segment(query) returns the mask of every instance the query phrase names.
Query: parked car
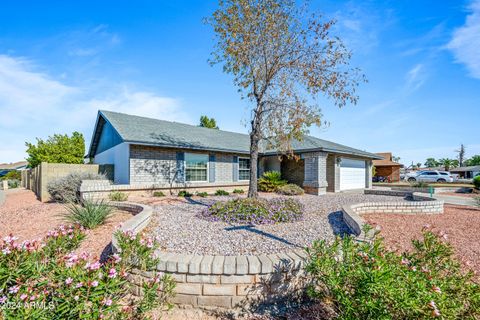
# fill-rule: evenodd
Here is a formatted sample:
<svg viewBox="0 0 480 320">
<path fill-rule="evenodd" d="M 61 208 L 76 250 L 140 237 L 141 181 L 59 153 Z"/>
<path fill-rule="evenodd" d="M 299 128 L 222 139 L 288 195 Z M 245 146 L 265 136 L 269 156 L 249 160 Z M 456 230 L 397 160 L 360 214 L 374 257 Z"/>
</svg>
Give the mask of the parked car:
<svg viewBox="0 0 480 320">
<path fill-rule="evenodd" d="M 406 176 L 406 180 L 409 182 L 453 182 L 454 178 L 451 176 L 449 172 L 432 170 L 433 171 L 422 171 L 413 176 Z"/>
</svg>

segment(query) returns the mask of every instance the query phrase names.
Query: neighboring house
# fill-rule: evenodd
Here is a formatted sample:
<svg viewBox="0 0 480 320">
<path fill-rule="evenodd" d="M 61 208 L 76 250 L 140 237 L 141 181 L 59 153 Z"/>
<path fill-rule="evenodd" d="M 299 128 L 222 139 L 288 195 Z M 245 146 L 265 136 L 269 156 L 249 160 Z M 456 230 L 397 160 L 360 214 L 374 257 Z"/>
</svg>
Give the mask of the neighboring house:
<svg viewBox="0 0 480 320">
<path fill-rule="evenodd" d="M 11 163 L 1 163 L 0 166 L 0 177 L 6 176 L 5 175 L 9 172 L 15 170 L 24 170 L 27 168 L 28 162 L 26 161 L 17 161 L 19 162 Z"/>
<path fill-rule="evenodd" d="M 94 163 L 114 165 L 114 183 L 119 184 L 128 184 L 134 189 L 148 188 L 153 189 L 168 188 L 171 182 L 176 188 L 191 188 L 195 190 L 206 190 L 244 188 L 248 187 L 250 163 L 249 154 L 250 140 L 248 135 L 225 131 L 107 111 L 99 111 L 91 143 L 87 157 L 92 158 Z M 306 135 L 303 141 L 292 141 L 292 148 L 299 157 L 298 161 L 280 156 L 275 150 L 261 149 L 258 166 L 259 175 L 266 171 L 273 170 L 280 171 L 284 178 L 303 187 L 308 193 L 322 194 L 328 191 L 334 192 L 371 187 L 371 168 L 373 159 L 382 159 L 377 155 Z"/>
<path fill-rule="evenodd" d="M 403 166 L 403 165 L 392 160 L 392 153 L 388 152 L 382 153 L 375 153 L 384 159 L 380 160 L 373 160 L 373 165 L 375 168 L 375 177 L 385 177 L 391 182 L 395 182 L 400 181 L 400 170 Z"/>
<path fill-rule="evenodd" d="M 476 175 L 480 174 L 480 165 L 478 166 L 470 166 L 464 167 L 452 168 L 450 169 L 450 173 L 454 174 L 458 174 L 459 178 L 470 179 L 474 178 Z"/>
</svg>

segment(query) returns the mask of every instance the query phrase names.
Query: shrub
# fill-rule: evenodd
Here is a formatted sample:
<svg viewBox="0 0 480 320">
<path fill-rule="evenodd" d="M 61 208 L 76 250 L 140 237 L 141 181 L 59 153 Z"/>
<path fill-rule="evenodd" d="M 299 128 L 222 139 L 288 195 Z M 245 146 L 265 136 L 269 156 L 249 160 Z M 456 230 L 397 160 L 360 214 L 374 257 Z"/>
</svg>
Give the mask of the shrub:
<svg viewBox="0 0 480 320">
<path fill-rule="evenodd" d="M 21 172 L 18 170 L 12 170 L 10 171 L 0 179 L 1 180 L 21 180 Z"/>
<path fill-rule="evenodd" d="M 56 179 L 47 184 L 47 189 L 53 200 L 64 203 L 69 202 L 80 203 L 81 201 L 79 192 L 79 188 L 83 180 L 106 180 L 106 176 L 101 174 L 84 173 L 77 172 L 71 173 L 65 177 Z"/>
<path fill-rule="evenodd" d="M 275 192 L 278 188 L 287 184 L 287 181 L 281 179 L 281 173 L 277 171 L 268 171 L 264 173 L 263 173 L 262 177 L 258 180 L 258 188 L 260 191 L 269 192 Z"/>
<path fill-rule="evenodd" d="M 122 202 L 127 200 L 128 198 L 128 194 L 117 191 L 116 191 L 109 193 L 109 199 L 112 201 L 117 201 Z"/>
<path fill-rule="evenodd" d="M 178 192 L 178 197 L 189 197 L 193 196 L 193 194 L 185 190 L 182 190 Z"/>
<path fill-rule="evenodd" d="M 264 199 L 257 199 L 247 198 L 245 199 L 235 199 L 227 201 L 218 201 L 204 210 L 200 215 L 202 217 L 212 221 L 223 221 L 229 223 L 242 223 L 265 224 L 296 221 L 303 217 L 304 207 L 300 202 L 294 199 L 278 198 L 268 200 Z"/>
<path fill-rule="evenodd" d="M 305 270 L 313 277 L 314 283 L 308 290 L 309 296 L 324 302 L 328 301 L 338 311 L 339 319 L 427 319 L 438 317 L 444 319 L 473 319 L 480 316 L 480 286 L 474 282 L 472 272 L 465 273 L 461 271 L 460 264 L 453 256 L 453 249 L 439 237 L 430 231 L 424 229 L 423 240 L 412 240 L 413 250 L 402 254 L 386 249 L 382 239 L 375 235 L 371 241 L 360 242 L 349 236 L 342 238 L 337 237 L 333 243 L 329 244 L 325 241 L 316 241 L 307 251 L 309 256 Z"/>
<path fill-rule="evenodd" d="M 158 249 L 158 242 L 149 238 L 143 239 L 129 232 L 119 233 L 117 237 L 119 246 L 123 250 L 103 263 L 93 260 L 85 253 L 77 254 L 71 251 L 77 249 L 85 235 L 84 230 L 77 226 L 62 226 L 51 231 L 41 240 L 25 241 L 21 244 L 16 243 L 16 238 L 11 235 L 0 241 L 0 250 L 2 254 L 0 261 L 0 318 L 5 319 L 142 319 L 146 318 L 146 313 L 154 307 L 164 305 L 171 294 L 175 284 L 168 275 L 160 277 L 154 273 L 154 281 L 143 281 L 139 284 L 145 294 L 143 298 L 136 302 L 128 295 L 129 286 L 125 278 L 133 267 L 146 272 L 146 266 L 157 265 L 158 259 L 152 256 L 154 251 Z"/>
<path fill-rule="evenodd" d="M 429 186 L 430 185 L 426 182 L 422 181 L 417 181 L 419 182 L 415 182 L 411 184 L 412 187 L 417 188 L 428 188 Z"/>
<path fill-rule="evenodd" d="M 8 180 L 8 187 L 11 189 L 18 188 L 20 184 L 20 181 L 18 180 Z"/>
<path fill-rule="evenodd" d="M 166 195 L 161 191 L 155 191 L 154 193 L 153 191 L 153 196 L 156 197 L 163 197 Z"/>
<path fill-rule="evenodd" d="M 244 192 L 244 190 L 242 189 L 234 189 L 233 192 L 235 194 L 243 194 Z"/>
<path fill-rule="evenodd" d="M 196 192 L 196 196 L 203 197 L 207 197 L 208 195 L 208 193 L 206 192 Z"/>
<path fill-rule="evenodd" d="M 102 201 L 91 201 L 85 200 L 82 205 L 78 205 L 71 203 L 66 206 L 67 210 L 65 217 L 68 221 L 73 223 L 78 224 L 88 229 L 92 229 L 104 223 L 106 219 L 110 216 L 114 208 L 110 206 Z"/>
<path fill-rule="evenodd" d="M 216 190 L 215 195 L 218 196 L 228 196 L 229 194 L 230 193 L 224 190 L 220 189 L 218 190 Z"/>
<path fill-rule="evenodd" d="M 476 201 L 476 206 L 480 207 L 480 196 L 476 196 L 478 197 L 474 197 L 475 203 Z"/>
<path fill-rule="evenodd" d="M 476 189 L 480 189 L 480 175 L 478 175 L 473 179 L 473 183 Z"/>
<path fill-rule="evenodd" d="M 276 192 L 283 195 L 293 196 L 294 195 L 302 195 L 304 194 L 304 190 L 302 188 L 295 184 L 288 184 L 277 188 Z"/>
</svg>

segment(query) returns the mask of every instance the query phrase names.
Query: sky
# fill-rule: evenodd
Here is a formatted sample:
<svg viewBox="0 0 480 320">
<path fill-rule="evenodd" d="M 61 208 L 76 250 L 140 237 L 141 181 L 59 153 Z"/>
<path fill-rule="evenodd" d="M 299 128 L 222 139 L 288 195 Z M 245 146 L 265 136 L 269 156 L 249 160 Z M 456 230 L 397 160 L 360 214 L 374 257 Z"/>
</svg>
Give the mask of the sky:
<svg viewBox="0 0 480 320">
<path fill-rule="evenodd" d="M 241 100 L 230 75 L 223 73 L 221 66 L 210 66 L 208 60 L 214 44 L 213 31 L 202 21 L 216 9 L 217 1 L 198 0 L 184 1 L 36 1 L 8 0 L 2 2 L 0 13 L 0 163 L 25 159 L 25 141 L 35 142 L 36 137 L 44 139 L 55 133 L 83 132 L 88 148 L 98 110 L 103 109 L 193 124 L 197 124 L 201 114 L 214 117 L 221 129 L 247 133 L 249 102 Z M 309 130 L 311 135 L 371 152 L 393 152 L 405 164 L 424 162 L 426 158 L 454 158 L 461 142 L 465 145 L 467 157 L 480 153 L 480 0 L 449 0 L 437 1 L 311 0 L 310 9 L 338 21 L 333 31 L 345 42 L 353 54 L 352 65 L 361 68 L 369 81 L 359 88 L 360 103 L 339 109 L 330 100 L 322 100 L 322 111 L 327 125 Z"/>
</svg>

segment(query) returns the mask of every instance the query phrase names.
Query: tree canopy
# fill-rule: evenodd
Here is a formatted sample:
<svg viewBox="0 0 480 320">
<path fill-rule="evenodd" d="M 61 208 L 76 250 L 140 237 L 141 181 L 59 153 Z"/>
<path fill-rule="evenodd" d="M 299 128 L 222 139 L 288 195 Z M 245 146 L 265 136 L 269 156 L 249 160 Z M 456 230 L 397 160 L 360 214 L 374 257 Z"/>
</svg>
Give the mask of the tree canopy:
<svg viewBox="0 0 480 320">
<path fill-rule="evenodd" d="M 209 116 L 202 115 L 200 118 L 200 122 L 199 126 L 202 127 L 214 129 L 219 129 L 219 128 L 216 123 L 216 121 L 213 117 L 211 118 L 207 117 Z"/>
<path fill-rule="evenodd" d="M 430 168 L 439 166 L 441 164 L 434 158 L 427 158 L 424 164 L 425 167 Z"/>
<path fill-rule="evenodd" d="M 211 64 L 222 63 L 224 72 L 230 74 L 242 97 L 250 103 L 250 159 L 251 157 L 249 197 L 257 197 L 257 163 L 259 141 L 264 140 L 269 147 L 273 147 L 283 153 L 291 153 L 291 139 L 301 140 L 311 125 L 322 125 L 322 115 L 317 99 L 318 94 L 323 94 L 333 100 L 334 106 L 343 107 L 349 102 L 356 103 L 358 99 L 356 89 L 363 76 L 358 69 L 349 67 L 351 53 L 339 38 L 331 34 L 332 27 L 336 21 L 321 19 L 318 15 L 309 13 L 306 6 L 297 7 L 295 0 L 220 0 L 219 7 L 207 21 L 213 27 L 216 37 L 216 44 L 211 60 Z"/>
<path fill-rule="evenodd" d="M 54 134 L 53 136 L 49 136 L 47 140 L 44 140 L 37 138 L 37 145 L 27 142 L 26 142 L 29 167 L 37 167 L 41 162 L 58 163 L 66 163 L 79 164 L 84 163 L 85 143 L 83 135 L 78 132 L 73 132 L 71 136 L 59 134 Z"/>
<path fill-rule="evenodd" d="M 465 159 L 464 165 L 467 166 L 475 166 L 480 165 L 480 155 L 475 155 L 470 158 L 466 160 Z"/>
</svg>

